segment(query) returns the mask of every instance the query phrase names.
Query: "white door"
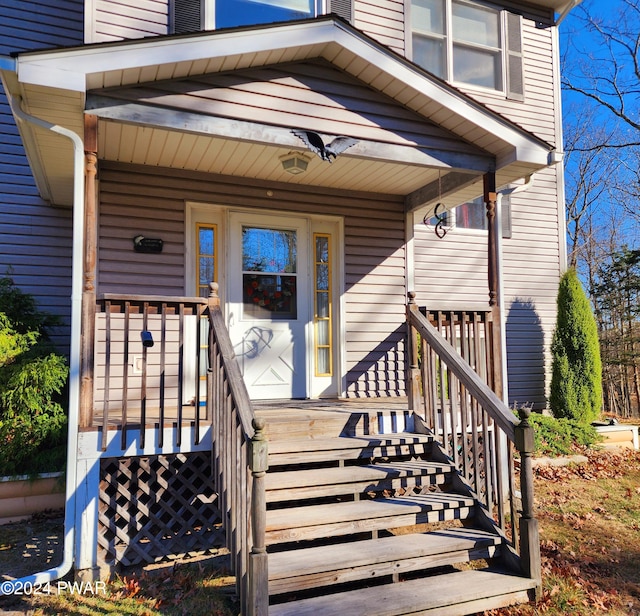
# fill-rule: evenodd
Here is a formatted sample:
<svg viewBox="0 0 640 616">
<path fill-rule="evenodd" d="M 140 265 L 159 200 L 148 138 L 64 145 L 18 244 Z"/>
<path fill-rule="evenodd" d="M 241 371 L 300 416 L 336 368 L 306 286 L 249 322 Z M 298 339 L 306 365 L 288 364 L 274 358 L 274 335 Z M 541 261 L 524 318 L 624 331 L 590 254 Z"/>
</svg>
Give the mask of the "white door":
<svg viewBox="0 0 640 616">
<path fill-rule="evenodd" d="M 228 314 L 230 335 L 251 397 L 255 399 L 304 398 L 308 396 L 307 344 L 308 325 L 311 319 L 309 282 L 308 221 L 304 219 L 247 213 L 232 212 L 230 216 L 230 240 L 228 248 Z"/>
</svg>

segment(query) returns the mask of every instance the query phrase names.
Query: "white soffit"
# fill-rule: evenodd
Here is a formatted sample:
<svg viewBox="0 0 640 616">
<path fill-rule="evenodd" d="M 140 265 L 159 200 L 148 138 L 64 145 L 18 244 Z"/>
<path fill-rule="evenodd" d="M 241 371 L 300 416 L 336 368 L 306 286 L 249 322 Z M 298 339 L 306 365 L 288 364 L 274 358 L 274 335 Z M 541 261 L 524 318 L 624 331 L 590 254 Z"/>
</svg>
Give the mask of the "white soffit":
<svg viewBox="0 0 640 616">
<path fill-rule="evenodd" d="M 253 28 L 100 44 L 42 52 L 26 52 L 19 55 L 17 63 L 18 78 L 21 83 L 52 87 L 83 93 L 89 89 L 135 84 L 154 80 L 175 78 L 321 57 L 415 111 L 438 122 L 443 127 L 472 143 L 476 140 L 468 137 L 481 129 L 483 148 L 496 155 L 501 164 L 515 160 L 541 167 L 546 166 L 552 147 L 405 60 L 346 24 L 331 17 Z"/>
</svg>

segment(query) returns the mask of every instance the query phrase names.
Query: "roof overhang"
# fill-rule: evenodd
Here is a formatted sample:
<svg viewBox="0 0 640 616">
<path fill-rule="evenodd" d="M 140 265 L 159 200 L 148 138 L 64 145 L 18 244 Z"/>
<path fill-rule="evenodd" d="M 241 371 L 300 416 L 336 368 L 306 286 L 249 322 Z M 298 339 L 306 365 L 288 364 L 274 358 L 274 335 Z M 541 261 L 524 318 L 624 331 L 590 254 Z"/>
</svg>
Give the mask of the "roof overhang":
<svg viewBox="0 0 640 616">
<path fill-rule="evenodd" d="M 498 186 L 512 183 L 555 162 L 553 147 L 333 16 L 326 16 L 311 20 L 177 36 L 158 37 L 17 54 L 14 67 L 10 61 L 0 64 L 4 84 L 9 96 L 20 101 L 25 112 L 83 135 L 83 116 L 87 111 L 87 91 L 97 90 L 288 63 L 321 59 L 458 137 L 476 151 L 481 150 L 491 162 L 485 171 L 496 171 Z M 451 172 L 451 191 L 470 196 L 481 183 L 482 170 L 449 164 L 438 165 L 428 160 L 403 161 L 392 159 L 381 161 L 363 151 L 354 150 L 341 156 L 345 165 L 365 161 L 370 165 L 403 165 L 412 176 L 404 193 L 408 209 L 420 208 L 442 196 L 434 193 L 435 182 L 442 186 L 442 173 Z M 71 147 L 65 140 L 40 128 L 20 123 L 21 134 L 40 189 L 44 197 L 55 203 L 71 203 L 72 167 Z M 288 131 L 274 131 L 267 126 L 271 133 L 268 144 L 276 154 L 295 146 Z M 169 125 L 158 120 L 156 129 L 160 131 L 187 131 L 192 134 L 195 126 Z M 345 179 L 343 189 L 361 189 Z M 233 134 L 211 136 L 211 138 L 233 140 Z M 130 117 L 125 122 L 128 127 L 137 125 Z M 375 190 L 386 192 L 383 183 Z M 346 172 L 345 178 L 356 177 Z"/>
</svg>

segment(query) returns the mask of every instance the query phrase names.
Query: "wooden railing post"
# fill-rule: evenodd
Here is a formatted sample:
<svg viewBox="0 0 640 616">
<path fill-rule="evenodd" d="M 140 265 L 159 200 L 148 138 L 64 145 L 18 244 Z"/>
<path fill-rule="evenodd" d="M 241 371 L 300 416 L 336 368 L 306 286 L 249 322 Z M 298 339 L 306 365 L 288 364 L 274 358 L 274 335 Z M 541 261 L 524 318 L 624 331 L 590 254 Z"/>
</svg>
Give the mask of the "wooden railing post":
<svg viewBox="0 0 640 616">
<path fill-rule="evenodd" d="M 97 235 L 97 186 L 96 182 L 97 172 L 97 116 L 87 115 L 83 117 L 85 122 L 85 201 L 83 279 L 81 329 L 81 369 L 79 426 L 84 427 L 92 426 L 93 421 L 94 401 L 93 397 L 94 379 L 95 320 L 96 310 L 96 289 L 95 285 L 96 275 Z"/>
<path fill-rule="evenodd" d="M 533 427 L 529 423 L 528 419 L 531 411 L 527 407 L 519 410 L 521 421 L 515 428 L 515 445 L 521 456 L 521 464 L 520 475 L 522 508 L 520 522 L 520 549 L 523 571 L 526 576 L 538 581 L 538 593 L 541 585 L 541 563 L 538 524 L 534 510 L 532 456 L 535 448 Z"/>
<path fill-rule="evenodd" d="M 251 511 L 252 533 L 252 545 L 249 564 L 249 587 L 252 594 L 249 598 L 249 616 L 267 616 L 269 599 L 268 586 L 268 559 L 265 542 L 266 522 L 266 507 L 265 478 L 268 467 L 268 445 L 265 433 L 265 421 L 256 417 L 253 421 L 254 435 L 251 441 L 251 470 L 253 481 Z"/>
<path fill-rule="evenodd" d="M 421 388 L 418 352 L 418 341 L 417 332 L 412 324 L 411 313 L 419 310 L 415 300 L 416 293 L 412 291 L 408 293 L 407 316 L 407 352 L 409 365 L 407 371 L 407 382 L 406 386 L 408 399 L 408 410 L 415 412 L 421 409 Z"/>
</svg>

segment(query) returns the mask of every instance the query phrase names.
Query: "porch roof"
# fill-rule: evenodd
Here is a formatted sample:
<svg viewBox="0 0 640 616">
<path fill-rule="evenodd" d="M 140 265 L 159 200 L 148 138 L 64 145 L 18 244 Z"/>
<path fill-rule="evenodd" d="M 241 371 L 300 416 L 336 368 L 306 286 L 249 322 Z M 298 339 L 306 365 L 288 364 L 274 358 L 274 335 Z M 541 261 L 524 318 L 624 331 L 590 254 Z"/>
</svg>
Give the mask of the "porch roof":
<svg viewBox="0 0 640 616">
<path fill-rule="evenodd" d="M 2 70 L 8 95 L 20 101 L 25 112 L 83 135 L 83 113 L 99 115 L 99 155 L 108 159 L 278 181 L 404 195 L 408 210 L 426 208 L 440 200 L 452 207 L 481 193 L 483 173 L 495 170 L 498 187 L 511 183 L 555 162 L 553 147 L 333 16 L 325 16 L 316 19 L 186 35 L 158 37 L 17 54 L 14 70 Z M 318 61 L 327 63 L 361 85 L 391 100 L 399 109 L 408 110 L 417 118 L 416 126 L 430 126 L 440 131 L 431 144 L 404 142 L 391 145 L 378 139 L 360 139 L 360 143 L 338 157 L 327 174 L 326 164 L 317 159 L 314 173 L 287 175 L 274 161 L 292 149 L 305 150 L 289 128 L 315 129 L 313 122 L 296 126 L 217 115 L 215 106 L 202 111 L 190 107 L 186 93 L 176 106 L 138 98 L 143 84 L 163 83 L 252 69 Z M 49 131 L 20 123 L 20 130 L 41 194 L 55 204 L 72 204 L 72 152 L 68 141 Z M 208 157 L 203 153 L 219 151 L 225 146 L 229 156 Z M 449 135 L 459 142 L 448 150 L 443 145 Z M 118 91 L 118 101 L 103 98 Z"/>
</svg>

